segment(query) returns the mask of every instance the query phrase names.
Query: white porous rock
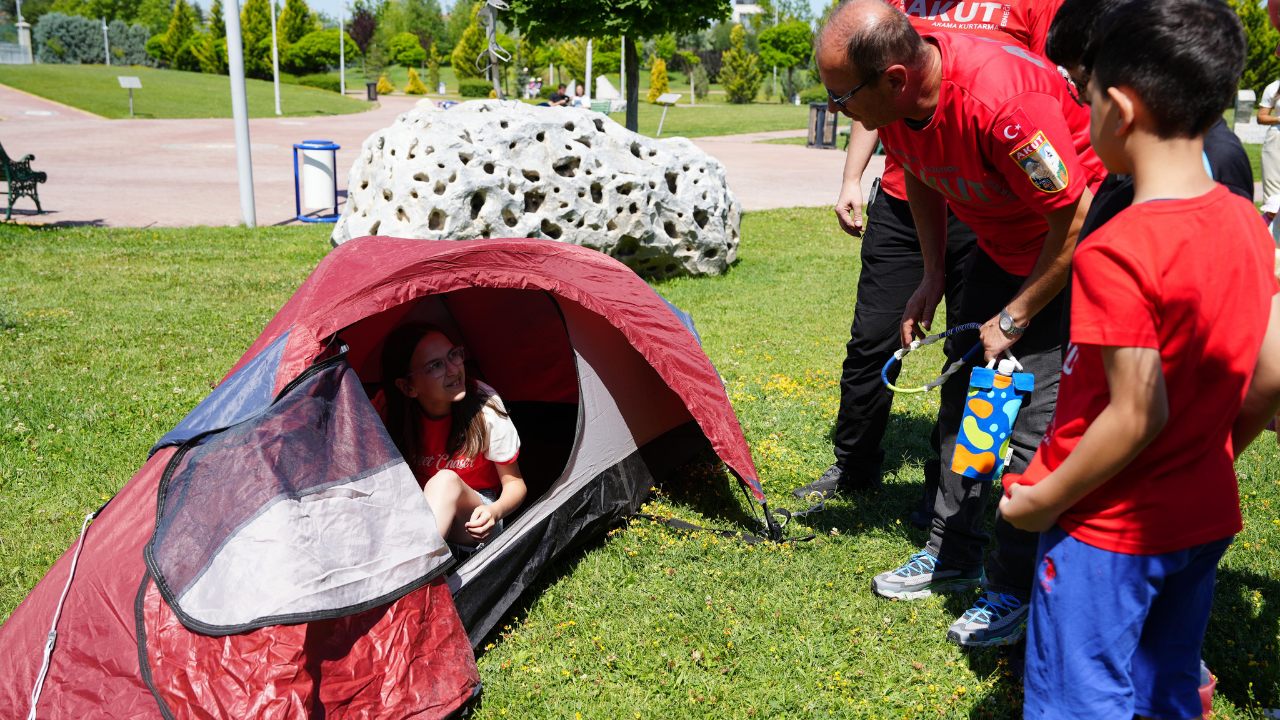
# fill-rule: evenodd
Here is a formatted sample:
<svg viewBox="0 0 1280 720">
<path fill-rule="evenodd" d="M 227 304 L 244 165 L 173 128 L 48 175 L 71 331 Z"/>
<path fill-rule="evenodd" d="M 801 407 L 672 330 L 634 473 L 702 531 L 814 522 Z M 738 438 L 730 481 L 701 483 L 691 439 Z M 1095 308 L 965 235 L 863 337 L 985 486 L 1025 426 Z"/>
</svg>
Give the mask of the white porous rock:
<svg viewBox="0 0 1280 720">
<path fill-rule="evenodd" d="M 418 107 L 398 117 L 392 126 L 369 136 L 349 174 L 347 202 L 331 236 L 334 245 L 367 235 L 436 240 L 518 237 L 548 238 L 596 249 L 615 257 L 643 275 L 661 277 L 723 273 L 737 256 L 742 205 L 727 187 L 725 167 L 684 138 L 651 139 L 629 131 L 603 114 L 584 109 L 534 106 L 514 101 L 476 100 L 442 110 Z"/>
</svg>

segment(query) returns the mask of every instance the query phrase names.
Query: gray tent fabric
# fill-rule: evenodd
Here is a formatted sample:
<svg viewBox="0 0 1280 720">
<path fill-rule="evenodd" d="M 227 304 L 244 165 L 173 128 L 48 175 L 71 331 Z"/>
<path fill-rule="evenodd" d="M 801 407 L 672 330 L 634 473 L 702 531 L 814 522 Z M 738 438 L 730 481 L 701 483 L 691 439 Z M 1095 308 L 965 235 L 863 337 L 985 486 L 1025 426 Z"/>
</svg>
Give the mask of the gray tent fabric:
<svg viewBox="0 0 1280 720">
<path fill-rule="evenodd" d="M 155 532 L 144 553 L 156 585 L 185 626 L 207 634 L 229 634 L 267 625 L 337 617 L 392 601 L 446 570 L 451 558 L 413 474 L 399 454 L 351 368 L 340 358 L 312 368 L 267 410 L 224 431 L 187 442 L 171 462 L 160 487 L 160 515 Z"/>
</svg>

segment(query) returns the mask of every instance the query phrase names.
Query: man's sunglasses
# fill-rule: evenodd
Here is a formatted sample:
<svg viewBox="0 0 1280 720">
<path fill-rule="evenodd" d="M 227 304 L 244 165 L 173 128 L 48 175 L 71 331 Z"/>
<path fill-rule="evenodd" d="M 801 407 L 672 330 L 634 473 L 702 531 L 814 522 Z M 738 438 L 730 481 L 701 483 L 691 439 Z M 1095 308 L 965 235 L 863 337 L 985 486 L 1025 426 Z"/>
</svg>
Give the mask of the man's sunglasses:
<svg viewBox="0 0 1280 720">
<path fill-rule="evenodd" d="M 456 367 L 461 367 L 466 359 L 466 349 L 460 346 L 454 346 L 444 358 L 438 358 L 430 361 L 421 369 L 408 373 L 405 377 L 406 379 L 415 375 L 422 373 L 427 373 L 436 378 L 443 377 L 447 369 L 446 360 L 448 365 L 452 365 Z"/>
<path fill-rule="evenodd" d="M 837 106 L 843 106 L 854 94 L 867 85 L 884 71 L 875 71 L 861 83 L 856 86 L 843 96 L 837 97 L 828 89 L 827 90 L 830 102 Z"/>
</svg>

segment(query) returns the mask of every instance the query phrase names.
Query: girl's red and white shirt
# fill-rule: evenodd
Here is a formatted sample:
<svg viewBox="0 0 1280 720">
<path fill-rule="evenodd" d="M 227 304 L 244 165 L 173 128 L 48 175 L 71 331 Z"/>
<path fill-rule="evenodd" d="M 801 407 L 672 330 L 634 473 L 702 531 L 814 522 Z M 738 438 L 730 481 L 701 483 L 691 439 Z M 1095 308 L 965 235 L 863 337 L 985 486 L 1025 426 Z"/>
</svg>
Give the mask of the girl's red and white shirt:
<svg viewBox="0 0 1280 720">
<path fill-rule="evenodd" d="M 510 465 L 517 460 L 520 448 L 519 435 L 511 419 L 500 414 L 506 411 L 500 397 L 492 387 L 477 381 L 472 391 L 489 395 L 489 399 L 482 411 L 488 433 L 488 446 L 473 459 L 459 453 L 451 456 L 445 451 L 452 424 L 452 414 L 440 420 L 432 420 L 419 410 L 419 444 L 421 459 L 411 467 L 420 485 L 424 485 L 439 471 L 447 469 L 456 472 L 467 485 L 476 491 L 500 491 L 501 484 L 496 465 Z M 385 402 L 380 392 L 372 401 L 381 416 L 384 412 Z"/>
</svg>

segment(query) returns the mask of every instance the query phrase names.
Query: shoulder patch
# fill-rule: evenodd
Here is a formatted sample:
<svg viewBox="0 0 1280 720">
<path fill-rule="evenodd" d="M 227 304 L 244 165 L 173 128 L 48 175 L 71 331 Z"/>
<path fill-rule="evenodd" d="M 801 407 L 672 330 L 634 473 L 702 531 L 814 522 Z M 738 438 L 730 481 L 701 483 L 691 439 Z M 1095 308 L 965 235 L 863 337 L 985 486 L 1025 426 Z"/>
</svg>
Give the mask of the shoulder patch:
<svg viewBox="0 0 1280 720">
<path fill-rule="evenodd" d="M 1054 148 L 1041 131 L 1036 131 L 1030 138 L 1015 148 L 1009 155 L 1019 166 L 1038 190 L 1045 193 L 1056 193 L 1066 188 L 1069 183 L 1067 168 Z"/>
</svg>

